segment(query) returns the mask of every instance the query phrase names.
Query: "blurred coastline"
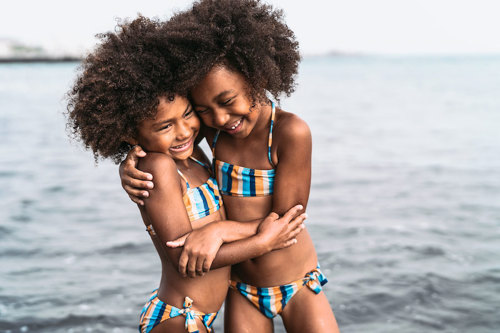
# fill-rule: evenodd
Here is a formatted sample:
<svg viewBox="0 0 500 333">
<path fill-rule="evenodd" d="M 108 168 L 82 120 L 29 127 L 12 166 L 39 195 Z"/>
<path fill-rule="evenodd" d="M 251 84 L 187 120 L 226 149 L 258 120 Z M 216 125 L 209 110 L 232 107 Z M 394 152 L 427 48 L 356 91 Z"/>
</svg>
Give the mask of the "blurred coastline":
<svg viewBox="0 0 500 333">
<path fill-rule="evenodd" d="M 40 63 L 63 62 L 76 62 L 82 60 L 82 56 L 78 53 L 65 51 L 49 51 L 41 46 L 34 46 L 25 44 L 12 39 L 0 38 L 0 63 Z"/>
<path fill-rule="evenodd" d="M 78 51 L 58 50 L 59 51 L 48 50 L 44 47 L 36 45 L 28 45 L 12 39 L 4 38 L 0 38 L 0 64 L 5 63 L 53 63 L 74 62 L 78 62 L 83 60 L 87 51 L 82 50 Z M 306 54 L 302 56 L 305 58 L 328 57 L 345 57 L 368 56 L 367 54 L 352 52 L 345 52 L 333 50 L 333 51 L 315 54 Z"/>
</svg>

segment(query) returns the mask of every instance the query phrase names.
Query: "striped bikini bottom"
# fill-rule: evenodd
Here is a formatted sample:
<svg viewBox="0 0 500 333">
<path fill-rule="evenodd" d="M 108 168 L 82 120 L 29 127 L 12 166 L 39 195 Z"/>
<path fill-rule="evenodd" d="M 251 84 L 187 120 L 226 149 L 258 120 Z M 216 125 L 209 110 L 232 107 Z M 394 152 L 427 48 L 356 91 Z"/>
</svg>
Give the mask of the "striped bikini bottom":
<svg viewBox="0 0 500 333">
<path fill-rule="evenodd" d="M 281 313 L 286 305 L 290 300 L 302 287 L 306 286 L 318 295 L 322 291 L 322 286 L 328 282 L 328 280 L 320 270 L 319 263 L 316 268 L 305 275 L 305 277 L 284 285 L 273 287 L 256 287 L 240 282 L 231 281 L 231 288 L 237 290 L 268 318 L 272 318 Z"/>
<path fill-rule="evenodd" d="M 139 331 L 142 333 L 148 333 L 156 326 L 166 320 L 182 315 L 186 317 L 185 322 L 186 331 L 190 333 L 195 333 L 199 332 L 195 319 L 197 316 L 201 321 L 209 333 L 213 333 L 214 331 L 212 327 L 214 321 L 218 313 L 219 312 L 207 314 L 198 311 L 190 310 L 193 302 L 189 297 L 186 297 L 183 305 L 183 309 L 180 309 L 165 303 L 158 298 L 157 289 L 152 292 L 148 302 L 143 307 L 140 318 Z"/>
</svg>

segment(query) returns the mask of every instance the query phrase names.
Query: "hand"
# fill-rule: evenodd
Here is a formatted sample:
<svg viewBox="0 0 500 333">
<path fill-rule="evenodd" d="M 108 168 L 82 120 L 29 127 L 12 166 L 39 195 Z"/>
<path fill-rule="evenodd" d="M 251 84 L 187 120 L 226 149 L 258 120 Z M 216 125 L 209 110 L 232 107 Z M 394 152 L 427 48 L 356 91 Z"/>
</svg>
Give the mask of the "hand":
<svg viewBox="0 0 500 333">
<path fill-rule="evenodd" d="M 147 189 L 152 189 L 154 186 L 151 181 L 153 177 L 151 174 L 143 172 L 137 169 L 138 159 L 147 155 L 140 146 L 134 146 L 128 153 L 126 159 L 121 162 L 119 170 L 122 186 L 129 196 L 132 201 L 140 205 L 144 205 L 144 203 L 141 199 L 149 196 L 149 192 L 145 191 Z"/>
<path fill-rule="evenodd" d="M 179 259 L 179 272 L 184 277 L 188 276 L 191 277 L 202 276 L 209 271 L 219 249 L 222 245 L 224 241 L 218 228 L 219 224 L 213 222 L 191 232 L 171 242 L 167 242 L 167 246 L 172 247 L 179 247 L 183 243 L 184 247 Z"/>
<path fill-rule="evenodd" d="M 306 226 L 302 223 L 307 217 L 306 212 L 297 216 L 298 212 L 303 209 L 303 205 L 298 205 L 287 211 L 280 219 L 277 213 L 272 212 L 262 221 L 258 228 L 258 234 L 264 237 L 265 241 L 269 246 L 270 251 L 285 248 L 297 243 L 296 237 Z"/>
<path fill-rule="evenodd" d="M 186 238 L 192 233 L 190 232 L 189 232 L 184 235 L 172 241 L 167 241 L 166 243 L 167 247 L 174 248 L 183 247 L 185 243 Z"/>
</svg>

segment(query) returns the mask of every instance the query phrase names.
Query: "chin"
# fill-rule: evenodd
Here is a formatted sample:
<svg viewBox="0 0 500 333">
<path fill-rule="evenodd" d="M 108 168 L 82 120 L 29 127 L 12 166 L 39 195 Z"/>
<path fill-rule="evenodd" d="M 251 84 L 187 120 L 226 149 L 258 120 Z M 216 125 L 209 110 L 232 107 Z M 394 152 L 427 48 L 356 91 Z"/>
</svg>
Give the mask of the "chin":
<svg viewBox="0 0 500 333">
<path fill-rule="evenodd" d="M 180 160 L 185 160 L 189 158 L 192 154 L 193 152 L 192 148 L 191 150 L 186 152 L 173 154 L 169 154 L 171 155 L 173 159 Z"/>
</svg>

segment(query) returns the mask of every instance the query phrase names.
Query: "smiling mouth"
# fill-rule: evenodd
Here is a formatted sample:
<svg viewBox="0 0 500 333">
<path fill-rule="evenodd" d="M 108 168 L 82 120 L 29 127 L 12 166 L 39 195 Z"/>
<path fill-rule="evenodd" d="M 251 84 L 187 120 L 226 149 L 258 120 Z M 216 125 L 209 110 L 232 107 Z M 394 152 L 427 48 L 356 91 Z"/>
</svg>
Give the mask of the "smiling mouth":
<svg viewBox="0 0 500 333">
<path fill-rule="evenodd" d="M 239 128 L 242 122 L 243 118 L 240 118 L 239 120 L 235 122 L 230 126 L 225 126 L 224 129 L 229 132 L 234 131 Z"/>
<path fill-rule="evenodd" d="M 193 138 L 192 138 L 187 141 L 187 142 L 180 145 L 170 147 L 170 150 L 176 152 L 182 152 L 190 148 L 193 142 Z"/>
</svg>

